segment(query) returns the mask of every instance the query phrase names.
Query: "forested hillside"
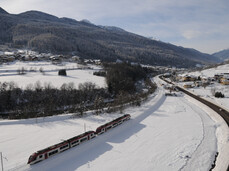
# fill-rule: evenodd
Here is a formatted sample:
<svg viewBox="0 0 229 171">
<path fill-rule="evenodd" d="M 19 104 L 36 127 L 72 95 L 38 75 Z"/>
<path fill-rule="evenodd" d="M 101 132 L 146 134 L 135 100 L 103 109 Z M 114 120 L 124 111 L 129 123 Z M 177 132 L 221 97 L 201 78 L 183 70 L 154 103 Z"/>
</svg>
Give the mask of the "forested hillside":
<svg viewBox="0 0 229 171">
<path fill-rule="evenodd" d="M 28 48 L 42 52 L 62 53 L 66 54 L 67 53 L 79 55 L 84 58 L 101 59 L 105 61 L 115 61 L 119 59 L 142 63 L 144 64 L 159 65 L 167 65 L 181 67 L 191 67 L 198 63 L 214 63 L 219 61 L 218 59 L 210 55 L 199 52 L 195 50 L 176 46 L 174 45 L 157 41 L 134 34 L 115 27 L 111 27 L 97 26 L 86 21 L 77 21 L 73 19 L 65 18 L 60 18 L 44 13 L 36 11 L 30 11 L 16 15 L 12 14 L 8 14 L 5 10 L 1 9 L 0 12 L 0 44 L 7 44 L 17 48 Z"/>
</svg>

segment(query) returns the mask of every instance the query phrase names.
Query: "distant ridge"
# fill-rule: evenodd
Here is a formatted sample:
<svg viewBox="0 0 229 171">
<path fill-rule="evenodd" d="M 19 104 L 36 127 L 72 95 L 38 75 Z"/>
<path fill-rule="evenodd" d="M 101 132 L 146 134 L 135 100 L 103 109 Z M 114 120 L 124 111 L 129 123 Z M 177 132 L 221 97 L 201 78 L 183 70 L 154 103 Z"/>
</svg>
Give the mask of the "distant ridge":
<svg viewBox="0 0 229 171">
<path fill-rule="evenodd" d="M 202 53 L 193 49 L 180 47 L 160 41 L 154 40 L 135 34 L 126 31 L 120 28 L 112 26 L 98 26 L 86 20 L 79 21 L 68 18 L 59 18 L 55 16 L 38 11 L 29 11 L 18 14 L 8 14 L 5 10 L 1 9 L 0 12 L 0 44 L 9 44 L 13 47 L 18 48 L 30 48 L 30 49 L 42 52 L 50 52 L 58 54 L 66 54 L 77 55 L 83 58 L 100 59 L 104 61 L 116 61 L 117 59 L 144 64 L 169 66 L 182 67 L 192 67 L 198 64 L 206 64 L 219 62 L 219 59 L 211 55 Z"/>
<path fill-rule="evenodd" d="M 59 20 L 59 18 L 55 16 L 45 13 L 39 11 L 35 11 L 31 10 L 33 11 L 29 11 L 22 13 L 21 12 L 18 16 L 25 19 L 34 19 L 43 20 L 47 20 L 52 21 Z"/>
<path fill-rule="evenodd" d="M 223 50 L 215 53 L 211 55 L 215 56 L 224 61 L 224 60 L 228 60 L 229 58 L 229 48 L 224 50 Z"/>
</svg>

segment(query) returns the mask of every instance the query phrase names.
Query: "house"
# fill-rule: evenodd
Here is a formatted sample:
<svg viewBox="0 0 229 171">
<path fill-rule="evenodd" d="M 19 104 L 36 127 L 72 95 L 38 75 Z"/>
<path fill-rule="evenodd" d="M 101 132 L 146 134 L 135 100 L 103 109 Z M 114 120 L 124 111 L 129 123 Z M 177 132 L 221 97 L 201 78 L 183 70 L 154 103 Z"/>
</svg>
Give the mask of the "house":
<svg viewBox="0 0 229 171">
<path fill-rule="evenodd" d="M 211 78 L 209 77 L 202 77 L 201 80 L 203 83 L 210 83 L 211 82 Z"/>
<path fill-rule="evenodd" d="M 186 83 L 182 86 L 185 88 L 192 88 L 193 86 L 193 84 L 191 83 Z"/>
<path fill-rule="evenodd" d="M 214 77 L 216 81 L 217 79 L 217 81 L 221 79 L 224 75 L 222 74 L 215 74 Z"/>
<path fill-rule="evenodd" d="M 10 56 L 7 58 L 8 62 L 12 62 L 16 59 L 15 58 L 14 56 Z"/>
<path fill-rule="evenodd" d="M 197 77 L 196 79 L 196 76 L 186 75 L 181 78 L 181 79 L 183 82 L 190 81 L 196 81 Z"/>
<path fill-rule="evenodd" d="M 97 65 L 101 65 L 102 64 L 101 60 L 95 60 L 95 64 Z"/>
<path fill-rule="evenodd" d="M 171 77 L 171 73 L 167 73 L 163 74 L 164 77 L 167 78 Z"/>
<path fill-rule="evenodd" d="M 60 59 L 58 55 L 52 55 L 54 56 L 50 56 L 49 59 L 52 61 L 60 61 Z"/>
<path fill-rule="evenodd" d="M 79 61 L 80 59 L 80 57 L 78 56 L 72 56 L 71 60 L 72 58 L 72 61 Z"/>
<path fill-rule="evenodd" d="M 220 83 L 224 85 L 229 85 L 229 76 L 224 76 L 224 77 L 220 79 Z"/>
<path fill-rule="evenodd" d="M 194 86 L 199 87 L 203 85 L 202 81 L 197 81 L 193 83 L 196 85 Z"/>
</svg>

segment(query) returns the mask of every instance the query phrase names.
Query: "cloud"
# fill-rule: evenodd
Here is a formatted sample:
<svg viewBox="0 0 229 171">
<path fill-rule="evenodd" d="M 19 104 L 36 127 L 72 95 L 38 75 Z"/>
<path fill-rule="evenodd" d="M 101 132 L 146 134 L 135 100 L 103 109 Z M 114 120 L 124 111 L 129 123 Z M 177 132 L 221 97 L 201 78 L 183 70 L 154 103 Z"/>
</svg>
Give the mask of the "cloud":
<svg viewBox="0 0 229 171">
<path fill-rule="evenodd" d="M 201 32 L 196 30 L 185 30 L 182 34 L 184 38 L 188 39 L 192 39 L 200 36 L 201 34 Z"/>
</svg>

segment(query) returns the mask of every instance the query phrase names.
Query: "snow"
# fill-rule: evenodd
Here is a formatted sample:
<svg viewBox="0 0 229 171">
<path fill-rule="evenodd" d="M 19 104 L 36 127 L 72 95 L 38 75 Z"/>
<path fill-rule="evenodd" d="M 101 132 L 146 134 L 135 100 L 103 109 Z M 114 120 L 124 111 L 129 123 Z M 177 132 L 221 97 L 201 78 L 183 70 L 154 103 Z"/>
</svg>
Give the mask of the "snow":
<svg viewBox="0 0 229 171">
<path fill-rule="evenodd" d="M 188 90 L 197 95 L 221 106 L 227 110 L 229 110 L 229 85 L 223 85 L 219 83 L 215 82 L 214 83 L 206 87 L 207 88 L 199 87 L 189 88 Z M 225 64 L 227 65 L 222 65 L 215 68 L 208 69 L 201 71 L 192 72 L 188 73 L 190 75 L 205 77 L 214 77 L 215 74 L 228 73 L 229 73 L 229 64 Z M 217 98 L 213 96 L 214 92 L 213 94 L 214 90 L 216 92 L 222 92 L 225 96 L 225 98 Z M 183 82 L 181 82 L 177 84 L 181 86 L 183 87 Z M 188 83 L 193 84 L 193 82 L 186 82 L 184 83 Z M 182 75 L 186 75 L 187 73 L 186 73 Z"/>
<path fill-rule="evenodd" d="M 229 64 L 224 64 L 226 65 L 221 65 L 214 68 L 207 69 L 200 71 L 192 72 L 188 73 L 190 75 L 193 75 L 199 77 L 197 76 L 206 77 L 214 77 L 215 74 L 228 73 L 229 73 Z M 182 74 L 185 75 L 187 74 L 187 73 L 184 73 L 186 74 Z"/>
<path fill-rule="evenodd" d="M 214 171 L 218 171 L 227 170 L 228 165 L 229 167 L 229 162 L 228 158 L 229 154 L 229 130 L 227 125 L 225 121 L 214 111 L 205 105 L 190 97 L 186 96 L 187 99 L 191 102 L 197 105 L 203 109 L 207 114 L 208 112 L 209 117 L 217 123 L 215 126 L 216 128 L 217 146 L 217 150 L 219 153 L 219 154 L 216 161 L 216 166 L 214 169 Z"/>
<path fill-rule="evenodd" d="M 48 62 L 15 62 L 8 65 L 1 65 L 0 68 L 0 82 L 9 82 L 14 81 L 19 87 L 24 89 L 25 88 L 30 84 L 34 85 L 35 83 L 39 81 L 43 86 L 48 83 L 50 83 L 53 87 L 60 88 L 62 84 L 67 83 L 73 82 L 77 88 L 80 83 L 89 82 L 95 83 L 97 86 L 102 87 L 106 87 L 105 79 L 106 78 L 93 75 L 93 71 L 98 71 L 99 67 L 93 66 L 92 69 L 78 69 L 82 67 L 83 66 L 78 65 L 75 63 L 64 63 L 61 65 L 53 65 L 52 63 Z M 37 71 L 38 72 L 28 72 L 24 75 L 18 75 L 17 70 L 22 68 L 23 67 L 28 71 L 32 69 Z M 67 72 L 67 76 L 59 76 L 58 74 L 58 70 L 61 69 L 70 69 L 65 72 Z M 40 72 L 39 73 L 40 68 L 42 68 L 44 72 L 44 74 Z"/>
<path fill-rule="evenodd" d="M 0 121 L 0 127 L 1 131 L 0 138 L 0 150 L 7 160 L 4 159 L 4 166 L 5 170 L 45 170 L 49 171 L 54 170 L 78 170 L 82 171 L 87 170 L 114 171 L 119 170 L 123 171 L 130 170 L 209 170 L 214 160 L 215 151 L 219 150 L 221 157 L 219 163 L 225 166 L 227 158 L 221 151 L 226 149 L 224 145 L 219 146 L 219 143 L 227 143 L 223 130 L 220 125 L 225 125 L 220 117 L 216 118 L 209 117 L 209 111 L 202 109 L 195 104 L 197 104 L 181 93 L 177 93 L 177 96 L 165 96 L 163 87 L 159 87 L 157 92 L 150 97 L 142 106 L 129 108 L 124 111 L 132 115 L 131 119 L 119 126 L 79 146 L 66 151 L 34 165 L 26 165 L 29 155 L 36 151 L 81 133 L 83 133 L 85 123 L 87 130 L 94 130 L 99 126 L 115 118 L 120 116 L 120 113 L 108 114 L 104 114 L 100 116 L 89 114 L 82 118 L 71 118 L 71 114 L 44 118 L 12 121 L 6 120 Z M 157 77 L 155 82 L 159 82 Z"/>
</svg>

